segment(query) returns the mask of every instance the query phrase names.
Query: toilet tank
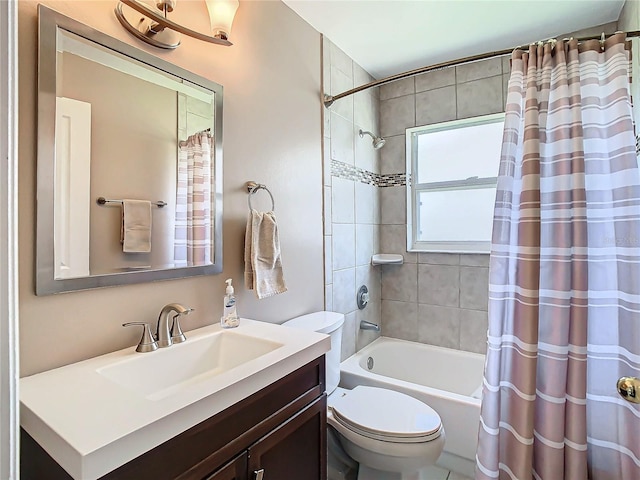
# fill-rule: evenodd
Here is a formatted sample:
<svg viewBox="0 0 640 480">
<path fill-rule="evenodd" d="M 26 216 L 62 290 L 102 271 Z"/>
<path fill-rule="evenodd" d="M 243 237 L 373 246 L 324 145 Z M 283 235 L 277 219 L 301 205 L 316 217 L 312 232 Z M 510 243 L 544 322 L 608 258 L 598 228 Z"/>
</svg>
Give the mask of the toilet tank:
<svg viewBox="0 0 640 480">
<path fill-rule="evenodd" d="M 344 322 L 344 314 L 333 312 L 321 311 L 297 317 L 283 323 L 285 326 L 323 333 L 330 335 L 331 339 L 331 349 L 325 354 L 326 366 L 326 391 L 327 395 L 331 394 L 338 385 L 340 378 L 340 364 L 342 333 L 342 329 Z"/>
</svg>

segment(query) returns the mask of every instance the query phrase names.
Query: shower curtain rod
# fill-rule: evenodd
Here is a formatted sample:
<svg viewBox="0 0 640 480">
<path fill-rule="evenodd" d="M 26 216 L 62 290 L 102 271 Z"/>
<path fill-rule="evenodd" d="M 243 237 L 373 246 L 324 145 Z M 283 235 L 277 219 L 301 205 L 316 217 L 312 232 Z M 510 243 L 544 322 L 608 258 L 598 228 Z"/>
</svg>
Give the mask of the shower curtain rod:
<svg viewBox="0 0 640 480">
<path fill-rule="evenodd" d="M 517 48 L 525 48 L 521 46 L 510 49 L 488 52 L 451 61 L 444 62 L 411 70 L 380 79 L 348 90 L 334 96 L 324 95 L 324 104 L 327 109 L 336 101 L 340 99 L 370 88 L 376 87 L 399 80 L 436 70 L 495 57 L 510 54 Z M 605 37 L 604 33 L 597 36 L 578 38 L 578 42 L 583 42 L 589 40 L 601 40 Z M 623 32 L 619 31 L 614 33 L 626 33 L 627 37 L 631 38 L 640 37 L 640 31 L 635 31 Z M 608 38 L 614 34 L 609 34 Z"/>
</svg>

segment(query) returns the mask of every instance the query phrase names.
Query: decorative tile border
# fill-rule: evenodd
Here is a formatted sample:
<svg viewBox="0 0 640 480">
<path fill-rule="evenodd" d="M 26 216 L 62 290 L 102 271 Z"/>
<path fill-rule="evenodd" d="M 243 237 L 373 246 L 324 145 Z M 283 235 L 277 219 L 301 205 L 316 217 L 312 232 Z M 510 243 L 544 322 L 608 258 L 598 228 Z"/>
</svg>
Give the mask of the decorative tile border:
<svg viewBox="0 0 640 480">
<path fill-rule="evenodd" d="M 380 187 L 384 187 L 405 186 L 407 183 L 407 175 L 404 173 L 398 173 L 394 174 L 387 174 L 379 175 L 377 186 Z"/>
<path fill-rule="evenodd" d="M 402 173 L 392 174 L 377 174 L 358 167 L 334 160 L 331 160 L 331 175 L 340 178 L 366 184 L 373 185 L 377 187 L 381 187 L 406 186 L 406 174 Z"/>
<path fill-rule="evenodd" d="M 379 175 L 369 171 L 341 162 L 332 159 L 331 164 L 331 175 L 344 179 L 366 184 L 377 186 L 377 178 Z"/>
</svg>

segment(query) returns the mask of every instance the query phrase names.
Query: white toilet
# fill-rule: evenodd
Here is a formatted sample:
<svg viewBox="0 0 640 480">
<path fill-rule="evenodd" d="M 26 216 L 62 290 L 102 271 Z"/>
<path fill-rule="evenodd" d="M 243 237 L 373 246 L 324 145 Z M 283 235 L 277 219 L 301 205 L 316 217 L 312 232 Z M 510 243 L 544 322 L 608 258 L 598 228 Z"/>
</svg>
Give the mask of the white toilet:
<svg viewBox="0 0 640 480">
<path fill-rule="evenodd" d="M 316 312 L 284 322 L 286 326 L 330 334 L 332 345 L 331 350 L 326 353 L 326 384 L 328 399 L 327 422 L 338 432 L 341 444 L 349 457 L 359 463 L 357 480 L 425 480 L 432 477 L 427 473 L 443 451 L 445 435 L 439 415 L 428 405 L 403 393 L 376 387 L 358 386 L 351 390 L 337 387 L 340 379 L 340 355 L 344 315 L 333 312 Z"/>
</svg>

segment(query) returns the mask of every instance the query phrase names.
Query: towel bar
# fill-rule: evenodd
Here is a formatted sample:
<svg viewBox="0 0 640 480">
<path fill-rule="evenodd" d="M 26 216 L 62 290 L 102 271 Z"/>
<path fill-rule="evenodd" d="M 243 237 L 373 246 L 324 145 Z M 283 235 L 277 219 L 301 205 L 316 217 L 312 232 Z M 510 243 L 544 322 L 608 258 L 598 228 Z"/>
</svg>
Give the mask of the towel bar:
<svg viewBox="0 0 640 480">
<path fill-rule="evenodd" d="M 124 200 L 113 200 L 107 199 L 104 197 L 98 197 L 96 201 L 98 205 L 104 205 L 107 203 L 118 203 L 122 204 Z M 161 208 L 167 205 L 167 203 L 163 201 L 158 201 L 156 202 L 151 202 L 153 206 L 154 205 L 160 208 Z"/>
<path fill-rule="evenodd" d="M 264 184 L 260 184 L 250 181 L 245 184 L 249 194 L 248 199 L 248 205 L 250 210 L 254 210 L 251 203 L 251 198 L 258 190 L 262 189 L 266 191 L 269 195 L 271 199 L 272 205 L 271 210 L 274 211 L 275 209 L 275 203 L 274 198 L 272 194 L 268 188 Z"/>
</svg>

